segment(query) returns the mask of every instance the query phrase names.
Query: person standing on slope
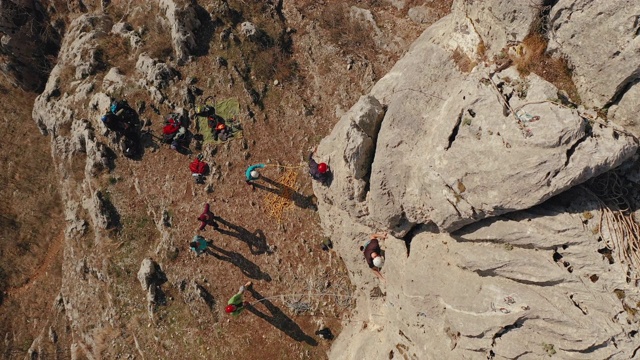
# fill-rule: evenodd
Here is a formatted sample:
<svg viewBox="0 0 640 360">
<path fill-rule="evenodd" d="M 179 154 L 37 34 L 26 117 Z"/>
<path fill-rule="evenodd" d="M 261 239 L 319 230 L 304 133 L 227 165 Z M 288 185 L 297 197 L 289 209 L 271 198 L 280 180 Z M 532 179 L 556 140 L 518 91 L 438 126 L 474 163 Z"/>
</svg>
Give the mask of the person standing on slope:
<svg viewBox="0 0 640 360">
<path fill-rule="evenodd" d="M 197 218 L 201 223 L 201 224 L 198 230 L 200 231 L 205 229 L 207 225 L 212 226 L 216 231 L 219 227 L 219 225 L 215 222 L 215 218 L 214 214 L 210 211 L 210 207 L 209 203 L 206 203 L 205 206 L 203 213 Z"/>
<path fill-rule="evenodd" d="M 239 292 L 237 293 L 229 299 L 228 304 L 225 308 L 225 312 L 232 315 L 232 316 L 237 317 L 244 309 L 249 303 L 243 300 L 243 295 L 245 291 L 248 287 L 252 286 L 252 282 L 250 281 L 244 285 L 239 288 Z"/>
<path fill-rule="evenodd" d="M 257 169 L 260 169 L 265 167 L 266 165 L 261 163 L 249 166 L 245 172 L 245 176 L 247 185 L 251 185 L 252 187 L 252 191 L 255 190 L 255 185 L 252 183 L 260 177 L 260 174 Z"/>
</svg>

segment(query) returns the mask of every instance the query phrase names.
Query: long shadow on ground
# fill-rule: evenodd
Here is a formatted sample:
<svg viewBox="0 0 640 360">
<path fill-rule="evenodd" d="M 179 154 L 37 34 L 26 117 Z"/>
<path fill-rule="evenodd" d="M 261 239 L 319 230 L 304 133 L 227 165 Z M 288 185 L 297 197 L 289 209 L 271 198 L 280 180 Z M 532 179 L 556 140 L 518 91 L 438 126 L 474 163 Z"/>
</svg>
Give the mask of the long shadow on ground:
<svg viewBox="0 0 640 360">
<path fill-rule="evenodd" d="M 255 187 L 275 194 L 281 197 L 292 200 L 295 205 L 303 209 L 310 209 L 316 211 L 317 207 L 315 203 L 315 195 L 306 196 L 298 192 L 294 189 L 290 187 L 263 176 L 259 177 L 267 183 L 275 187 L 268 186 L 258 183 L 254 183 Z"/>
<path fill-rule="evenodd" d="M 213 218 L 219 223 L 229 228 L 231 230 L 219 229 L 216 230 L 222 234 L 234 237 L 244 242 L 249 246 L 250 252 L 254 255 L 258 255 L 263 254 L 269 251 L 267 244 L 266 237 L 263 231 L 259 229 L 252 233 L 243 227 L 229 222 L 217 216 Z"/>
<path fill-rule="evenodd" d="M 263 312 L 253 305 L 248 305 L 246 309 L 257 316 L 263 319 L 286 334 L 294 340 L 301 342 L 303 341 L 312 346 L 317 346 L 318 342 L 312 337 L 308 335 L 301 329 L 297 323 L 296 323 L 271 302 L 265 298 L 252 287 L 246 289 L 251 292 L 252 296 L 265 306 L 270 315 Z"/>
<path fill-rule="evenodd" d="M 257 280 L 271 281 L 271 276 L 267 273 L 262 271 L 259 266 L 247 259 L 242 255 L 236 252 L 223 249 L 212 244 L 209 244 L 206 252 L 220 260 L 226 261 L 238 267 L 245 276 Z"/>
</svg>

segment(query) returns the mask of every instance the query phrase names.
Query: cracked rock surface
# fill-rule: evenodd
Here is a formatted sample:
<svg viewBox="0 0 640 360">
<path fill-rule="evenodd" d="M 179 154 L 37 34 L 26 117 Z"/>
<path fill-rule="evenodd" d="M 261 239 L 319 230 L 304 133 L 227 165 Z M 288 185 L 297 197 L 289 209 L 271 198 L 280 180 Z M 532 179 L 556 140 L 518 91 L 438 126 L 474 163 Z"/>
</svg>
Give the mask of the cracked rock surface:
<svg viewBox="0 0 640 360">
<path fill-rule="evenodd" d="M 342 117 L 331 134 L 320 143 L 317 156 L 330 164 L 333 177 L 329 187 L 314 183 L 323 227 L 350 269 L 350 277 L 358 289 L 358 308 L 329 354 L 332 359 L 388 358 L 445 359 L 537 359 L 558 354 L 559 358 L 631 358 L 637 351 L 635 306 L 640 294 L 628 275 L 629 268 L 598 221 L 603 205 L 582 184 L 632 159 L 639 146 L 631 131 L 606 119 L 597 118 L 587 110 L 560 103 L 559 89 L 535 74 L 523 75 L 512 67 L 480 62 L 467 72 L 450 59 L 461 52 L 471 59 L 479 59 L 481 45 L 494 52 L 512 41 L 521 41 L 532 23 L 545 12 L 524 11 L 520 5 L 499 1 L 483 2 L 482 6 L 456 1 L 452 13 L 427 29 L 398 63 Z M 379 281 L 368 268 L 358 248 L 378 230 L 388 230 L 391 234 L 382 246 L 386 261 L 382 272 L 387 281 Z M 597 87 L 578 87 L 588 103 L 602 97 Z M 491 28 L 494 22 L 516 29 L 506 38 Z M 580 81 L 608 83 L 609 79 L 593 73 Z M 608 17 L 621 16 L 622 7 L 604 6 Z M 604 101 L 613 98 L 621 81 L 612 76 L 613 87 Z M 567 1 L 554 5 L 536 4 L 552 14 Z M 573 23 L 567 16 L 563 27 L 589 25 Z M 599 5 L 583 4 L 590 12 Z"/>
</svg>

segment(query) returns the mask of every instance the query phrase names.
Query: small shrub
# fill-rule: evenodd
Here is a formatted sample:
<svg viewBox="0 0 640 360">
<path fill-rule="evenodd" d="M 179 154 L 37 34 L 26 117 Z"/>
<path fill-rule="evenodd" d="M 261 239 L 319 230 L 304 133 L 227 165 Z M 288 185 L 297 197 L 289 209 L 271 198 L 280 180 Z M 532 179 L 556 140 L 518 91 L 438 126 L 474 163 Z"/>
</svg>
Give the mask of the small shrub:
<svg viewBox="0 0 640 360">
<path fill-rule="evenodd" d="M 356 52 L 362 49 L 374 49 L 376 46 L 371 36 L 372 31 L 368 29 L 366 25 L 359 21 L 354 21 L 349 15 L 349 8 L 342 4 L 332 6 L 328 6 L 324 7 L 318 20 L 321 28 L 327 31 L 329 36 L 329 40 L 344 49 L 351 49 Z"/>
<path fill-rule="evenodd" d="M 453 60 L 459 70 L 465 73 L 470 73 L 477 64 L 463 52 L 460 48 L 456 48 L 452 55 Z"/>
<path fill-rule="evenodd" d="M 549 344 L 543 343 L 543 348 L 544 350 L 547 354 L 550 357 L 555 354 L 556 354 L 556 351 L 553 344 Z"/>
<path fill-rule="evenodd" d="M 519 46 L 515 48 L 517 50 L 510 57 L 519 73 L 523 76 L 534 73 L 553 84 L 559 89 L 566 91 L 569 96 L 574 102 L 579 103 L 580 99 L 575 85 L 572 79 L 572 71 L 566 59 L 562 58 L 555 58 L 546 52 L 548 40 L 541 34 L 535 33 L 525 38 Z"/>
</svg>

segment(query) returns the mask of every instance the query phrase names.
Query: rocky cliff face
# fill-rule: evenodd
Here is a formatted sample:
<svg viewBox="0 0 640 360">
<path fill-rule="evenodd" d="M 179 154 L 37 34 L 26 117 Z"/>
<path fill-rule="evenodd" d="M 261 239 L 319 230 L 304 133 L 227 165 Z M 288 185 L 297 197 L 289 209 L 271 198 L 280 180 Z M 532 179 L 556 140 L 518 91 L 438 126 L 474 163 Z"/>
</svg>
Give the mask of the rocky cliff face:
<svg viewBox="0 0 640 360">
<path fill-rule="evenodd" d="M 390 70 L 383 66 L 405 50 L 410 26 L 433 23 L 438 16 L 428 3 L 411 7 L 404 1 L 384 2 L 395 10 L 377 13 L 358 7 L 324 8 L 314 2 L 260 2 L 255 25 L 231 1 L 199 2 L 157 0 L 136 5 L 104 1 L 71 1 L 65 5 L 81 13 L 66 27 L 58 62 L 32 112 L 41 133 L 51 135 L 53 157 L 60 179 L 66 219 L 62 286 L 53 310 L 66 322 L 43 330 L 31 344 L 28 354 L 47 354 L 62 331 L 70 343 L 62 357 L 95 358 L 120 356 L 161 358 L 232 357 L 258 343 L 268 358 L 323 357 L 329 345 L 312 336 L 314 328 L 344 314 L 322 299 L 313 303 L 313 318 L 291 318 L 275 304 L 241 324 L 225 322 L 219 306 L 238 287 L 220 279 L 253 279 L 255 288 L 268 294 L 335 293 L 348 300 L 352 296 L 333 254 L 319 253 L 306 243 L 320 234 L 301 225 L 316 219 L 297 211 L 282 225 L 265 216 L 262 202 L 238 194 L 245 163 L 272 158 L 294 165 L 325 132 L 332 114 L 342 116 L 330 135 L 321 141 L 316 158 L 330 164 L 334 176 L 328 187 L 314 184 L 322 226 L 346 265 L 358 302 L 330 351 L 330 358 L 476 359 L 493 358 L 629 358 L 637 355 L 638 261 L 632 249 L 637 245 L 638 227 L 632 215 L 640 196 L 633 188 L 640 176 L 635 160 L 638 104 L 638 5 L 631 1 L 602 4 L 588 1 L 453 1 L 451 14 L 430 26 Z M 127 95 L 146 123 L 168 111 L 187 114 L 201 88 L 228 96 L 244 96 L 242 114 L 249 140 L 205 150 L 213 172 L 204 189 L 193 186 L 183 158 L 151 141 L 145 145 L 144 161 L 123 160 L 117 137 L 98 120 L 112 98 Z M 216 210 L 228 217 L 227 235 L 217 234 L 219 262 L 198 262 L 184 253 L 194 225 L 193 214 L 205 198 L 217 200 Z M 376 230 L 390 230 L 391 236 L 383 243 L 386 259 L 381 283 L 367 267 L 358 248 Z M 283 67 L 295 55 L 308 79 L 295 86 L 296 66 Z M 245 334 L 248 327 L 261 335 L 241 341 L 222 334 Z M 371 46 L 379 63 L 371 64 L 363 54 Z M 403 23 L 389 15 L 404 12 L 414 25 Z M 287 303 L 293 310 L 309 305 L 300 301 Z M 232 57 L 249 48 L 259 55 Z M 322 15 L 318 23 L 308 21 L 314 13 Z"/>
<path fill-rule="evenodd" d="M 319 251 L 316 245 L 322 237 L 303 160 L 333 124 L 333 113 L 340 113 L 374 83 L 425 26 L 440 16 L 425 5 L 421 10 L 420 26 L 408 19 L 394 20 L 400 12 L 377 9 L 376 18 L 369 9 L 346 5 L 322 10 L 313 2 L 173 1 L 130 2 L 62 1 L 71 11 L 57 62 L 41 94 L 35 101 L 32 116 L 39 130 L 52 138 L 52 156 L 60 183 L 66 222 L 61 286 L 52 317 L 22 351 L 32 357 L 52 355 L 74 358 L 103 358 L 126 357 L 175 358 L 240 357 L 253 350 L 248 341 L 265 349 L 264 358 L 324 358 L 331 344 L 314 335 L 314 331 L 326 326 L 339 333 L 341 316 L 351 307 L 351 288 L 339 256 Z M 238 99 L 245 138 L 218 146 L 205 146 L 201 149 L 212 170 L 204 186 L 194 185 L 187 165 L 195 155 L 174 152 L 158 140 L 164 116 L 171 112 L 185 115 L 207 95 Z M 112 99 L 127 99 L 146 127 L 140 138 L 144 148 L 139 159 L 127 159 L 122 154 L 121 139 L 99 120 Z M 246 192 L 242 174 L 248 164 L 269 161 L 272 180 L 282 179 L 285 168 L 301 170 L 288 175 L 295 202 Z M 292 299 L 256 302 L 255 313 L 229 323 L 221 305 L 248 279 L 254 280 L 253 298 L 313 293 L 312 302 Z M 214 242 L 215 255 L 197 258 L 188 251 L 187 242 L 194 235 L 195 219 L 204 202 L 211 202 L 215 213 L 224 219 L 221 232 L 205 235 Z M 336 31 L 332 14 L 352 31 L 346 35 Z M 6 353 L 12 352 L 19 337 L 6 335 Z M 135 275 L 156 280 L 143 282 L 141 290 Z M 363 40 L 375 49 L 356 50 Z M 280 204 L 280 218 L 274 220 L 272 209 Z M 238 334 L 251 335 L 238 343 Z M 295 317 L 301 310 L 311 316 Z M 277 164 L 288 165 L 275 171 Z"/>
<path fill-rule="evenodd" d="M 634 156 L 638 145 L 634 128 L 620 125 L 635 123 L 634 117 L 625 117 L 637 108 L 636 86 L 640 61 L 637 56 L 640 6 L 632 2 L 606 3 L 572 1 L 521 3 L 498 1 L 480 2 L 454 1 L 452 13 L 427 29 L 398 63 L 344 115 L 319 148 L 319 157 L 328 162 L 334 174 L 330 186 L 314 185 L 324 229 L 334 239 L 360 295 L 356 313 L 330 353 L 333 359 L 387 358 L 422 359 L 538 358 L 555 355 L 565 358 L 630 358 L 637 354 L 637 313 L 636 261 L 627 255 L 629 243 L 637 243 L 638 227 L 631 213 L 637 205 L 622 208 L 605 200 L 613 185 L 595 186 L 605 179 L 624 178 L 628 189 L 635 186 Z M 568 61 L 581 103 L 570 98 L 544 75 L 526 72 L 523 62 L 535 52 L 531 38 L 548 38 L 550 52 Z M 376 229 L 390 230 L 394 237 L 384 241 L 386 282 L 379 282 L 367 268 L 359 248 Z M 578 186 L 630 160 L 630 164 L 615 174 L 605 174 L 584 186 Z M 614 107 L 617 123 L 593 110 Z M 638 202 L 637 192 L 628 190 L 623 197 L 628 205 Z M 603 33 L 608 34 L 605 47 L 600 45 Z"/>
</svg>

